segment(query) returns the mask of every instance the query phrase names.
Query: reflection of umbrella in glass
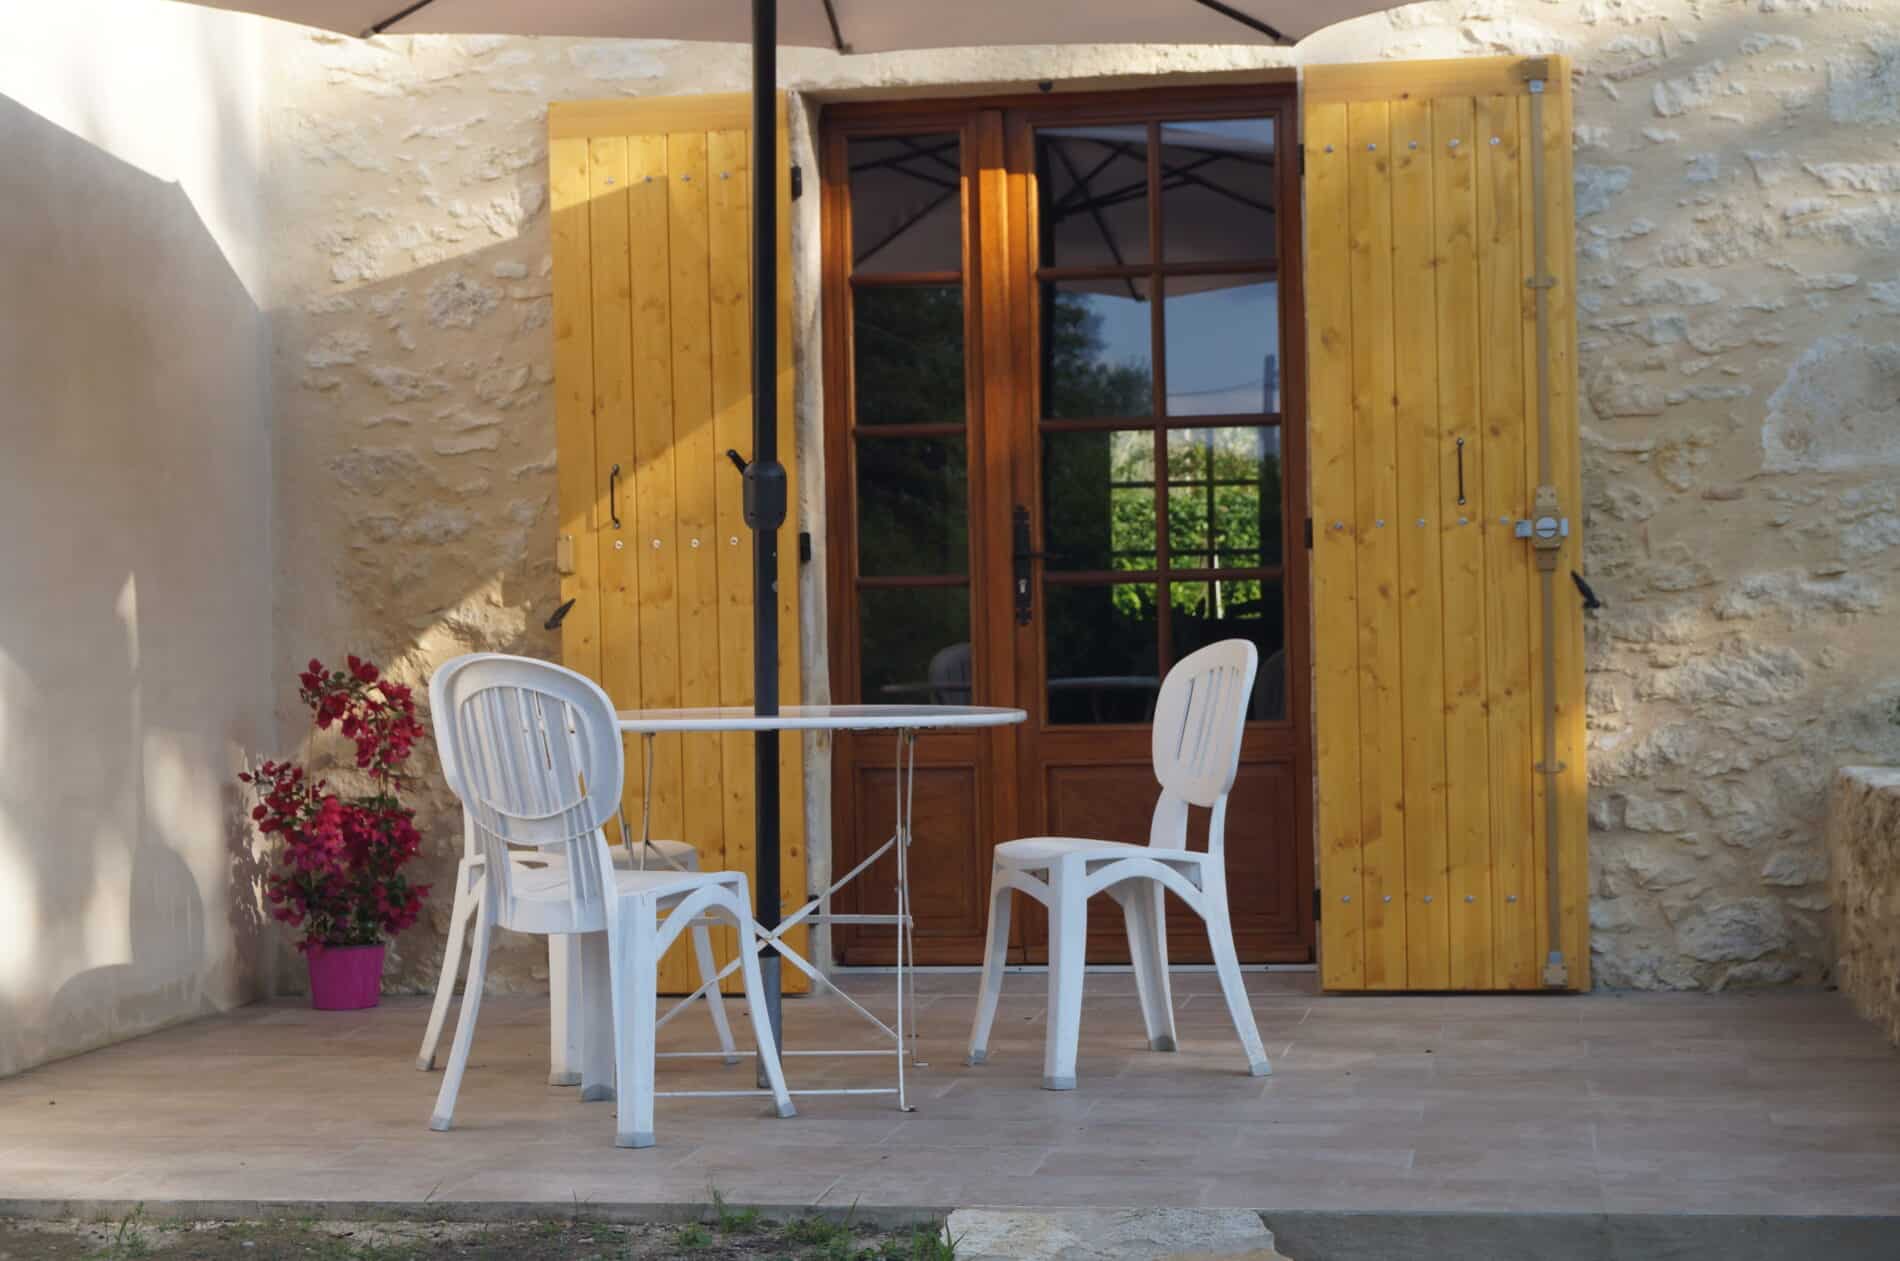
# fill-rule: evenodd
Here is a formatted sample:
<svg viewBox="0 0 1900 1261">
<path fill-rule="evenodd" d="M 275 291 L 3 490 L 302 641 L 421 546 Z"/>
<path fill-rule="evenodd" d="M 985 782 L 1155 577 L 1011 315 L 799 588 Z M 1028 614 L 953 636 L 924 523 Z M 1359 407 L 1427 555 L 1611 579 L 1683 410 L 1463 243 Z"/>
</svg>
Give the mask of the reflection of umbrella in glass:
<svg viewBox="0 0 1900 1261">
<path fill-rule="evenodd" d="M 785 476 L 777 457 L 777 267 L 776 54 L 780 43 L 852 53 L 1006 45 L 1290 43 L 1334 22 L 1396 6 L 1395 0 L 960 0 L 756 0 L 747 5 L 711 0 L 199 0 L 215 7 L 240 10 L 348 34 L 497 34 L 751 42 L 753 78 L 753 369 L 754 451 L 746 473 L 746 520 L 755 531 L 755 703 L 760 714 L 777 712 L 779 643 L 774 607 L 778 530 L 785 517 Z M 757 918 L 768 930 L 779 923 L 778 734 L 762 731 L 756 742 Z M 770 951 L 764 965 L 777 1027 L 777 957 Z"/>
<path fill-rule="evenodd" d="M 1193 264 L 1216 260 L 1260 260 L 1272 257 L 1277 138 L 1271 118 L 1169 122 L 1161 125 L 1159 156 L 1165 262 Z M 1037 133 L 1036 153 L 1045 266 L 1080 268 L 1138 265 L 1151 261 L 1147 171 L 1149 132 L 1143 124 L 1044 128 Z M 853 142 L 850 166 L 854 213 L 853 265 L 858 272 L 913 273 L 936 270 L 944 257 L 956 257 L 961 221 L 959 199 L 961 173 L 954 136 L 881 137 Z M 1077 281 L 1078 287 L 1143 299 L 1146 295 L 1127 278 Z M 1237 284 L 1236 277 L 1177 277 L 1170 292 L 1191 292 Z"/>
</svg>

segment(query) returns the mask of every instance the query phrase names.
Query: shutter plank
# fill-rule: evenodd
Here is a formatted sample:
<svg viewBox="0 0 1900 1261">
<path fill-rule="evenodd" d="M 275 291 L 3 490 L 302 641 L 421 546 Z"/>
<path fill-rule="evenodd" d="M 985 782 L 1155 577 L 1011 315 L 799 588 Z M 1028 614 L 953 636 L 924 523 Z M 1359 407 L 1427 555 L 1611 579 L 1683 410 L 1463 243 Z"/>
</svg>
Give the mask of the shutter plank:
<svg viewBox="0 0 1900 1261">
<path fill-rule="evenodd" d="M 1572 988 L 1587 991 L 1591 988 L 1588 907 L 1587 800 L 1584 614 L 1568 582 L 1569 571 L 1583 572 L 1583 518 L 1576 356 L 1576 253 L 1573 205 L 1572 98 L 1568 60 L 1552 57 L 1543 138 L 1547 164 L 1545 195 L 1549 256 L 1546 266 L 1556 282 L 1549 299 L 1549 361 L 1554 475 L 1563 509 L 1571 520 L 1571 534 L 1560 559 L 1557 582 L 1558 751 L 1565 768 L 1552 782 L 1561 795 L 1558 812 L 1562 939 Z"/>
<path fill-rule="evenodd" d="M 1536 584 L 1527 543 L 1513 536 L 1514 523 L 1530 512 L 1525 450 L 1534 422 L 1524 414 L 1522 327 L 1525 296 L 1521 238 L 1523 224 L 1518 97 L 1484 97 L 1477 102 L 1481 377 L 1480 404 L 1485 432 L 1485 599 L 1493 877 L 1499 901 L 1494 918 L 1494 985 L 1512 990 L 1537 987 L 1535 842 L 1530 764 L 1536 759 L 1532 718 L 1532 606 Z"/>
<path fill-rule="evenodd" d="M 1350 279 L 1354 303 L 1352 334 L 1352 405 L 1358 544 L 1358 690 L 1360 742 L 1360 831 L 1365 910 L 1366 987 L 1394 990 L 1405 986 L 1406 914 L 1403 765 L 1397 516 L 1398 506 L 1393 353 L 1392 222 L 1389 105 L 1379 100 L 1348 105 Z"/>
<path fill-rule="evenodd" d="M 687 707 L 720 704 L 720 632 L 715 537 L 717 518 L 715 478 L 733 474 L 715 447 L 713 427 L 713 372 L 710 321 L 709 179 L 706 133 L 691 130 L 667 136 L 668 243 L 675 482 L 677 501 L 678 620 L 680 639 L 680 700 Z M 699 850 L 703 869 L 721 869 L 724 861 L 723 775 L 720 734 L 699 734 L 683 737 L 683 837 Z"/>
<path fill-rule="evenodd" d="M 1347 210 L 1348 206 L 1347 111 L 1344 105 L 1321 105 L 1308 109 L 1303 120 L 1307 160 L 1305 183 L 1308 264 L 1311 275 L 1335 280 L 1308 286 L 1306 312 L 1310 369 L 1308 408 L 1314 539 L 1312 570 L 1314 615 L 1315 747 L 1319 827 L 1320 961 L 1325 989 L 1364 989 L 1363 889 L 1359 837 L 1359 742 L 1355 476 L 1351 393 L 1353 296 L 1349 287 L 1336 281 L 1348 272 Z"/>
<path fill-rule="evenodd" d="M 721 129 L 708 136 L 708 166 L 720 174 L 709 187 L 708 238 L 713 427 L 717 459 L 727 450 L 751 451 L 749 223 L 750 215 L 749 131 Z M 716 556 L 720 649 L 719 704 L 749 707 L 753 702 L 752 539 L 743 517 L 743 482 L 735 471 L 724 470 L 715 478 Z M 718 737 L 722 767 L 724 868 L 755 873 L 752 736 L 728 732 Z M 730 958 L 735 947 L 732 929 L 721 930 L 723 959 Z M 738 992 L 737 975 L 728 982 L 728 990 Z"/>
<path fill-rule="evenodd" d="M 1406 922 L 1406 985 L 1413 989 L 1446 989 L 1450 985 L 1444 732 L 1445 705 L 1440 535 L 1448 506 L 1440 492 L 1436 315 L 1436 247 L 1433 206 L 1431 102 L 1402 100 L 1391 107 L 1393 203 L 1397 209 L 1393 242 L 1394 365 L 1396 389 L 1398 513 L 1396 523 L 1399 562 L 1403 723 Z"/>
<path fill-rule="evenodd" d="M 781 704 L 799 704 L 803 699 L 802 641 L 798 614 L 800 574 L 797 537 L 804 517 L 800 509 L 796 428 L 795 357 L 793 342 L 792 209 L 787 106 L 781 94 L 775 114 L 777 134 L 778 309 L 776 323 L 778 346 L 777 412 L 779 457 L 786 469 L 788 513 L 779 537 L 778 592 Z M 781 901 L 787 909 L 802 905 L 807 896 L 803 776 L 805 735 L 793 733 L 781 737 Z M 803 992 L 810 982 L 801 972 L 787 966 L 784 979 L 784 992 Z M 787 944 L 809 957 L 809 930 L 801 926 L 788 935 Z"/>
<path fill-rule="evenodd" d="M 628 137 L 630 270 L 633 313 L 631 344 L 634 367 L 635 532 L 628 549 L 637 554 L 640 575 L 641 707 L 664 708 L 682 705 L 679 552 L 684 545 L 679 528 L 674 448 L 673 343 L 670 288 L 669 177 L 666 136 L 642 133 Z M 655 738 L 651 823 L 653 836 L 684 840 L 684 736 L 669 733 Z M 670 951 L 661 968 L 661 992 L 690 990 L 690 946 Z"/>
<path fill-rule="evenodd" d="M 641 704 L 641 653 L 639 572 L 633 540 L 637 536 L 631 340 L 632 315 L 630 282 L 627 141 L 622 137 L 602 137 L 589 141 L 594 413 L 599 493 L 606 497 L 614 464 L 620 470 L 599 538 L 598 558 L 601 588 L 601 684 L 618 706 Z M 629 738 L 623 809 L 637 822 L 644 769 L 637 738 Z M 610 516 L 616 513 L 622 526 L 615 529 Z"/>
<path fill-rule="evenodd" d="M 583 139 L 567 138 L 550 141 L 551 250 L 554 267 L 552 324 L 557 452 L 557 489 L 558 533 L 571 540 L 573 572 L 560 575 L 560 600 L 575 603 L 560 627 L 562 659 L 566 666 L 601 682 L 599 527 L 605 520 L 604 479 L 597 471 L 593 401 L 592 293 L 588 143 Z"/>
<path fill-rule="evenodd" d="M 1483 989 L 1491 986 L 1491 922 L 1496 900 L 1491 880 L 1484 593 L 1483 427 L 1479 422 L 1478 266 L 1476 254 L 1476 161 L 1474 101 L 1468 98 L 1433 102 L 1434 227 L 1438 265 L 1436 307 L 1439 401 L 1441 421 L 1440 473 L 1446 504 L 1441 553 L 1444 625 L 1446 799 L 1450 952 L 1448 984 L 1457 989 Z M 1466 504 L 1458 505 L 1460 437 Z"/>
</svg>

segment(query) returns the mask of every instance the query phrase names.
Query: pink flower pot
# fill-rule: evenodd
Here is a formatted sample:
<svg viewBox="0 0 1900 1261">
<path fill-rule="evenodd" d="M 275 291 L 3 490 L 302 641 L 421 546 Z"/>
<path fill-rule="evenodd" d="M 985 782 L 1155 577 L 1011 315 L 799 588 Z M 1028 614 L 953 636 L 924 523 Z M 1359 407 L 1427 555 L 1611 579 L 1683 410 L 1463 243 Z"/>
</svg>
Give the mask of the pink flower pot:
<svg viewBox="0 0 1900 1261">
<path fill-rule="evenodd" d="M 356 1010 L 378 1006 L 380 998 L 380 985 L 385 955 L 385 945 L 369 946 L 312 946 L 306 953 L 309 971 L 312 1006 L 319 1010 Z"/>
</svg>

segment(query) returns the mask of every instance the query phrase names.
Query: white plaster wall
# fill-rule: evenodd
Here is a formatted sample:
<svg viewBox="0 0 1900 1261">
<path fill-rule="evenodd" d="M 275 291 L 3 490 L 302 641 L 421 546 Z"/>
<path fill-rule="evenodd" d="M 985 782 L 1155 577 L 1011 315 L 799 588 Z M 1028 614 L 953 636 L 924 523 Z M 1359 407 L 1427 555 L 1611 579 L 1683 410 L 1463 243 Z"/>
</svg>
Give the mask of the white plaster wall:
<svg viewBox="0 0 1900 1261">
<path fill-rule="evenodd" d="M 0 54 L 0 600 L 0 1074 L 257 997 L 260 913 L 249 827 L 230 781 L 243 756 L 271 738 L 270 461 L 260 277 L 264 240 L 257 208 L 261 22 L 143 0 L 64 0 L 59 4 L 7 6 Z"/>
<path fill-rule="evenodd" d="M 1288 63 L 1564 51 L 1576 57 L 1588 570 L 1611 606 L 1592 629 L 1593 912 L 1600 979 L 1615 986 L 1710 986 L 1823 978 L 1826 972 L 1821 791 L 1833 764 L 1900 754 L 1896 730 L 1880 720 L 1900 685 L 1900 650 L 1889 617 L 1900 583 L 1892 384 L 1900 375 L 1894 126 L 1900 9 L 1866 0 L 1437 0 L 1323 31 L 1294 54 L 1275 49 L 1002 49 L 848 58 L 802 49 L 785 53 L 781 82 L 800 95 L 801 150 L 819 99 L 979 92 L 1051 80 L 1060 88 L 1153 83 Z M 280 671 L 315 650 L 368 649 L 419 680 L 439 659 L 474 647 L 554 654 L 539 620 L 555 602 L 544 107 L 549 99 L 743 90 L 748 66 L 740 48 L 602 41 L 424 38 L 359 43 L 309 36 L 282 46 L 273 89 L 266 192 L 273 231 L 274 403 L 281 441 Z M 795 217 L 806 522 L 821 546 L 815 204 L 808 198 Z M 402 942 L 391 979 L 420 985 L 432 977 L 443 927 L 440 909 Z M 815 699 L 826 693 L 820 564 L 806 581 L 806 674 Z M 437 793 L 424 810 L 435 870 L 446 871 L 458 841 Z M 823 872 L 827 768 L 821 755 L 810 763 L 814 873 Z M 539 984 L 538 951 L 512 946 L 495 973 L 502 987 Z"/>
</svg>

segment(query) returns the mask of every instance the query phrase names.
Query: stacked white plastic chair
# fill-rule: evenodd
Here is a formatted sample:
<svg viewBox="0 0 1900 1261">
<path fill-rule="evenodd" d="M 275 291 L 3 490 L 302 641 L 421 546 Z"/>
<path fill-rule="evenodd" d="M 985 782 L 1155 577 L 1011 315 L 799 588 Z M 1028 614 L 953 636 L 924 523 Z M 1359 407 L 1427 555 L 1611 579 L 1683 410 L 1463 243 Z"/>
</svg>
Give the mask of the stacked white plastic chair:
<svg viewBox="0 0 1900 1261">
<path fill-rule="evenodd" d="M 456 790 L 482 852 L 484 883 L 459 1021 L 430 1128 L 448 1130 L 479 1013 L 488 952 L 496 927 L 524 933 L 584 935 L 578 961 L 585 993 L 609 1000 L 584 1012 L 583 1098 L 617 1098 L 616 1145 L 642 1148 L 653 1144 L 658 969 L 660 958 L 681 932 L 707 912 L 733 922 L 759 1057 L 778 1116 L 794 1115 L 765 1011 L 746 879 L 742 873 L 615 869 L 602 830 L 617 811 L 624 780 L 624 752 L 610 699 L 588 678 L 549 663 L 494 654 L 461 664 L 446 681 L 434 717 L 437 739 L 456 771 Z M 513 850 L 524 846 L 564 860 L 541 868 L 516 862 Z"/>
<path fill-rule="evenodd" d="M 483 893 L 485 860 L 466 809 L 463 814 L 464 852 L 457 869 L 448 938 L 430 1016 L 417 1060 L 417 1069 L 427 1072 L 433 1069 L 466 944 L 466 926 L 478 911 Z M 554 1014 L 550 1022 L 550 1085 L 578 1085 L 580 1048 L 567 1036 L 581 1025 L 565 1017 L 565 1010 L 579 1001 L 579 970 L 571 965 L 567 939 L 549 937 L 550 1001 Z M 616 866 L 640 868 L 650 865 L 699 871 L 699 852 L 689 843 L 672 840 L 646 840 L 636 852 L 625 846 L 611 849 Z M 444 712 L 447 684 L 463 665 L 502 654 L 469 654 L 446 661 L 432 676 L 429 687 L 432 714 Z M 739 1058 L 718 988 L 707 990 L 706 999 L 722 1051 L 730 1064 Z M 703 921 L 692 925 L 695 958 L 702 984 L 716 973 L 716 964 L 708 926 Z M 565 861 L 563 854 L 521 850 L 510 855 L 515 865 L 541 869 Z M 438 741 L 438 758 L 446 781 L 459 798 L 461 791 L 450 744 Z"/>
<path fill-rule="evenodd" d="M 1012 891 L 1022 892 L 1048 907 L 1050 927 L 1047 1016 L 1043 1086 L 1053 1091 L 1075 1088 L 1089 897 L 1106 891 L 1121 904 L 1150 1049 L 1171 1052 L 1176 1047 L 1163 906 L 1164 892 L 1173 892 L 1205 922 L 1223 994 L 1254 1076 L 1271 1072 L 1242 980 L 1229 917 L 1223 850 L 1225 817 L 1258 664 L 1257 650 L 1247 641 L 1227 639 L 1185 656 L 1166 676 L 1158 696 L 1152 736 L 1153 768 L 1162 788 L 1146 846 L 1080 838 L 1042 837 L 1008 841 L 995 849 L 984 970 L 969 1051 L 971 1064 L 984 1063 L 1007 959 Z M 1208 849 L 1201 853 L 1186 848 L 1189 806 L 1210 808 Z"/>
</svg>

